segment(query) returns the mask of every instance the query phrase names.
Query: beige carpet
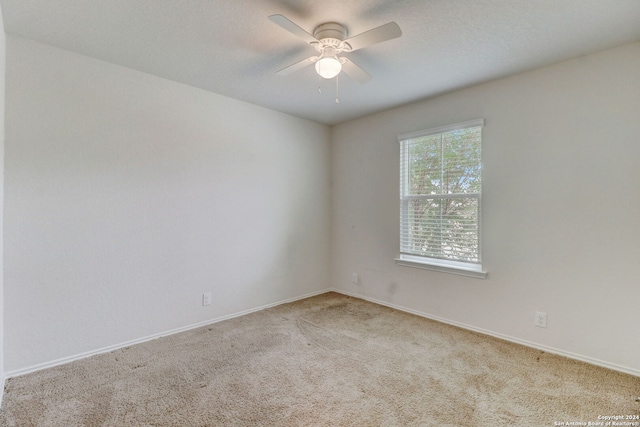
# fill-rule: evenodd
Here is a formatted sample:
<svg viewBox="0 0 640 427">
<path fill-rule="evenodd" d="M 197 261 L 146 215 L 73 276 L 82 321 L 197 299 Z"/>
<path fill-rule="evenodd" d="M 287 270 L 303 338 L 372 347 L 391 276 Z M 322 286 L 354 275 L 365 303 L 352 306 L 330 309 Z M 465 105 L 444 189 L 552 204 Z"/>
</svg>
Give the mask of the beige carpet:
<svg viewBox="0 0 640 427">
<path fill-rule="evenodd" d="M 555 426 L 572 422 L 597 422 L 599 416 L 623 415 L 633 417 L 640 415 L 640 404 L 634 401 L 640 392 L 640 378 L 569 360 L 334 293 L 329 293 L 135 346 L 12 379 L 7 382 L 0 422 L 1 426 L 181 426 Z"/>
</svg>

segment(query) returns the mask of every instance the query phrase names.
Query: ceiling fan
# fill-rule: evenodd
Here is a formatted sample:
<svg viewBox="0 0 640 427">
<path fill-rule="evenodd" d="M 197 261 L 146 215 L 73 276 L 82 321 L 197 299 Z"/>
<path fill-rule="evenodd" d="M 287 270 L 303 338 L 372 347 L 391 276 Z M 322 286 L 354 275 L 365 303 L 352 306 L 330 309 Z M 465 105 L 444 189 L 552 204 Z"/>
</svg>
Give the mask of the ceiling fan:
<svg viewBox="0 0 640 427">
<path fill-rule="evenodd" d="M 335 78 L 342 70 L 350 77 L 362 84 L 370 81 L 373 77 L 346 57 L 337 55 L 351 52 L 382 42 L 402 36 L 401 29 L 394 21 L 351 37 L 347 38 L 347 29 L 339 23 L 329 22 L 316 26 L 312 35 L 284 16 L 279 14 L 275 14 L 268 17 L 268 19 L 308 43 L 315 48 L 318 54 L 310 57 L 286 67 L 276 72 L 277 75 L 288 75 L 314 63 L 316 72 L 325 79 Z"/>
</svg>

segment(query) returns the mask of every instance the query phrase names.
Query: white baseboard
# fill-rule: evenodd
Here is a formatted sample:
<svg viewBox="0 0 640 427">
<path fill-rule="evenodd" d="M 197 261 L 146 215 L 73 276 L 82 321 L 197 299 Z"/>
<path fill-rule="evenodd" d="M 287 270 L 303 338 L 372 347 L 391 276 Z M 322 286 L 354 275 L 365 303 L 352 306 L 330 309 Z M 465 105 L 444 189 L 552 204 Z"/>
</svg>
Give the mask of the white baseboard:
<svg viewBox="0 0 640 427">
<path fill-rule="evenodd" d="M 349 292 L 338 289 L 329 289 L 331 291 L 378 304 L 426 318 L 468 330 L 495 337 L 500 339 L 561 356 L 617 371 L 640 377 L 640 370 L 619 365 L 582 355 L 547 346 L 484 329 L 443 318 L 380 300 Z"/>
<path fill-rule="evenodd" d="M 70 356 L 54 360 L 7 372 L 4 374 L 3 383 L 5 378 L 12 378 L 49 368 L 61 365 L 89 357 L 110 352 L 116 350 L 182 332 L 194 329 L 211 324 L 241 316 L 269 308 L 326 293 L 331 291 L 330 288 L 319 291 L 260 306 L 254 308 L 231 314 L 211 319 L 201 322 L 147 336 L 137 339 Z"/>
<path fill-rule="evenodd" d="M 522 345 L 587 363 L 640 377 L 640 370 L 626 367 L 574 353 L 509 336 L 436 316 L 380 300 L 334 288 L 326 289 L 261 306 L 182 327 L 144 337 L 137 339 L 55 360 L 8 372 L 1 376 L 2 387 L 0 391 L 0 405 L 6 379 L 53 367 L 100 354 L 106 353 L 133 345 L 143 343 L 155 339 L 194 329 L 280 305 L 308 298 L 330 292 L 334 292 L 360 299 L 436 321 Z"/>
</svg>

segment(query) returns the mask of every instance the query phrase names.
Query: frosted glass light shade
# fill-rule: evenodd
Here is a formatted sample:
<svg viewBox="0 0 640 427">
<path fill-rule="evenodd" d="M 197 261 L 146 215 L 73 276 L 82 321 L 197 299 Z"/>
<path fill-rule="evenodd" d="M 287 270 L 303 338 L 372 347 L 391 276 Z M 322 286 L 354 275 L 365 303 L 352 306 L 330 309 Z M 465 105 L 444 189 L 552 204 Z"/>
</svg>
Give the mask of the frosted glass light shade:
<svg viewBox="0 0 640 427">
<path fill-rule="evenodd" d="M 322 77 L 326 79 L 330 79 L 336 76 L 340 73 L 342 66 L 341 62 L 335 57 L 323 57 L 316 62 L 315 65 L 316 72 Z"/>
</svg>

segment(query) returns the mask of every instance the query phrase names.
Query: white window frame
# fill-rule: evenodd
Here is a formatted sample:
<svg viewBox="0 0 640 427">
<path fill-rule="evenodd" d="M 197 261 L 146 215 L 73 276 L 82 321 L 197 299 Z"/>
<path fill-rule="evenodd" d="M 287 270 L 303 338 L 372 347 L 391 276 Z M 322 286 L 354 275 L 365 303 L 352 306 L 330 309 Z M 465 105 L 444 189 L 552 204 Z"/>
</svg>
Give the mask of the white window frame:
<svg viewBox="0 0 640 427">
<path fill-rule="evenodd" d="M 398 265 L 432 270 L 463 275 L 478 278 L 486 278 L 487 274 L 482 267 L 482 221 L 481 214 L 482 190 L 478 193 L 470 193 L 462 195 L 447 195 L 442 198 L 452 198 L 456 197 L 477 198 L 478 202 L 478 228 L 477 232 L 478 244 L 478 262 L 464 262 L 446 259 L 435 258 L 399 252 L 401 253 L 395 260 Z M 406 141 L 417 138 L 431 135 L 440 134 L 467 128 L 484 126 L 484 118 L 468 121 L 430 129 L 398 135 L 398 140 L 400 148 L 400 238 L 402 242 L 402 234 L 407 226 L 406 221 L 407 216 L 405 211 L 408 205 L 407 201 L 416 198 L 438 198 L 433 195 L 417 196 L 407 194 L 408 188 L 408 169 L 403 165 L 407 164 L 406 154 L 403 148 Z"/>
</svg>

